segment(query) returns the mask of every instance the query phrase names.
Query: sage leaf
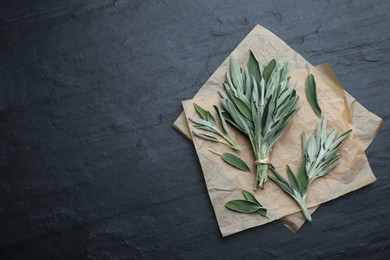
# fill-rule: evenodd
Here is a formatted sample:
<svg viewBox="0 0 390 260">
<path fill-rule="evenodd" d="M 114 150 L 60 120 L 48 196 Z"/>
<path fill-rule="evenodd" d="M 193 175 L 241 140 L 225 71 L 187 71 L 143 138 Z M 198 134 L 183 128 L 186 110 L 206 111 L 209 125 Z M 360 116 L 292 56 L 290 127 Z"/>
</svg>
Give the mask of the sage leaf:
<svg viewBox="0 0 390 260">
<path fill-rule="evenodd" d="M 226 203 L 225 206 L 226 207 L 231 210 L 242 213 L 254 213 L 258 211 L 261 207 L 256 203 L 251 202 L 246 200 L 233 200 Z"/>
<path fill-rule="evenodd" d="M 223 128 L 226 133 L 230 132 L 229 131 L 228 127 L 226 123 L 225 117 L 223 116 L 222 111 L 218 108 L 220 107 L 213 105 L 215 106 L 213 106 L 216 111 L 218 114 Z"/>
<path fill-rule="evenodd" d="M 292 188 L 292 190 L 295 190 L 300 191 L 300 187 L 298 182 L 294 174 L 288 164 L 287 166 L 287 172 L 290 185 Z"/>
<path fill-rule="evenodd" d="M 247 119 L 252 120 L 252 116 L 251 111 L 247 105 L 246 106 L 245 102 L 233 95 L 231 97 L 233 102 L 238 109 Z"/>
<path fill-rule="evenodd" d="M 307 191 L 308 185 L 308 178 L 306 170 L 306 159 L 307 158 L 303 157 L 303 161 L 302 161 L 300 169 L 298 175 L 298 180 L 300 188 L 300 192 L 303 193 L 305 193 Z"/>
<path fill-rule="evenodd" d="M 273 59 L 272 59 L 265 68 L 264 71 L 264 78 L 266 83 L 268 82 L 270 78 L 272 73 L 274 70 L 276 66 L 276 61 Z"/>
<path fill-rule="evenodd" d="M 210 141 L 215 142 L 219 142 L 219 141 L 216 137 L 204 134 L 198 132 L 192 131 L 194 135 L 200 138 Z"/>
<path fill-rule="evenodd" d="M 242 160 L 233 154 L 229 153 L 223 153 L 221 156 L 221 157 L 225 162 L 242 171 L 249 172 L 250 172 L 250 169 L 246 163 Z"/>
<path fill-rule="evenodd" d="M 306 81 L 306 93 L 309 103 L 313 110 L 320 119 L 321 116 L 321 109 L 318 102 L 317 92 L 316 87 L 316 83 L 313 75 L 311 74 L 307 76 Z"/>
<path fill-rule="evenodd" d="M 216 123 L 216 120 L 215 119 L 208 110 L 206 116 L 207 117 L 207 121 L 211 123 L 213 125 L 217 124 Z"/>
<path fill-rule="evenodd" d="M 257 211 L 261 216 L 268 217 L 267 214 L 267 210 L 264 208 L 262 206 L 257 200 L 254 196 L 253 194 L 248 191 L 244 190 L 242 190 L 243 194 L 247 201 L 254 202 L 252 203 L 257 203 L 261 208 Z"/>
<path fill-rule="evenodd" d="M 207 120 L 207 112 L 201 107 L 195 103 L 193 104 L 195 109 L 201 117 L 203 120 Z"/>
<path fill-rule="evenodd" d="M 251 50 L 249 56 L 249 57 L 247 65 L 249 74 L 251 74 L 254 78 L 257 84 L 260 84 L 261 73 L 260 69 L 259 64 L 255 56 Z"/>
<path fill-rule="evenodd" d="M 254 196 L 253 194 L 248 191 L 244 190 L 242 190 L 244 196 L 247 200 L 251 202 L 256 203 L 261 206 L 261 205 Z"/>
<path fill-rule="evenodd" d="M 230 67 L 230 74 L 232 81 L 232 83 L 236 86 L 242 91 L 243 89 L 243 83 L 242 74 L 240 70 L 240 68 L 237 63 L 233 58 L 231 58 Z"/>
</svg>

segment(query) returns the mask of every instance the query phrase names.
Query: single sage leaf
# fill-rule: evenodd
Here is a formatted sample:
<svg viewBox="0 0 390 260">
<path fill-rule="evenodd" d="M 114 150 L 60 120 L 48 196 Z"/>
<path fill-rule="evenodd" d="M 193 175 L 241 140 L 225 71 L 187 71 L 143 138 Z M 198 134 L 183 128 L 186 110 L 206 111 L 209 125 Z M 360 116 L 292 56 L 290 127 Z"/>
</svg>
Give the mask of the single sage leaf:
<svg viewBox="0 0 390 260">
<path fill-rule="evenodd" d="M 228 127 L 227 126 L 226 121 L 223 115 L 221 109 L 220 111 L 219 107 L 214 105 L 215 106 L 213 106 L 215 110 L 218 114 L 223 128 L 226 133 L 230 132 L 229 131 Z"/>
<path fill-rule="evenodd" d="M 231 95 L 232 99 L 232 100 L 238 109 L 247 119 L 252 120 L 252 116 L 251 111 L 247 105 L 246 106 L 245 102 L 233 95 Z"/>
<path fill-rule="evenodd" d="M 289 166 L 288 164 L 287 166 L 287 172 L 290 185 L 293 189 L 294 190 L 300 191 L 300 187 L 298 181 L 295 176 L 295 175 Z"/>
<path fill-rule="evenodd" d="M 313 110 L 320 119 L 321 116 L 321 111 L 318 100 L 316 87 L 316 83 L 313 75 L 311 74 L 307 76 L 306 81 L 306 93 L 309 103 Z"/>
<path fill-rule="evenodd" d="M 276 62 L 273 58 L 264 69 L 264 77 L 266 82 L 268 82 L 270 78 L 272 73 L 274 70 L 276 66 Z"/>
<path fill-rule="evenodd" d="M 250 172 L 250 169 L 246 163 L 242 160 L 233 154 L 229 153 L 223 153 L 221 156 L 222 159 L 227 163 L 238 169 L 246 172 Z"/>
<path fill-rule="evenodd" d="M 194 135 L 200 138 L 210 141 L 215 142 L 219 142 L 217 138 L 213 136 L 208 135 L 201 133 L 193 131 L 192 131 Z"/>
<path fill-rule="evenodd" d="M 215 119 L 208 110 L 207 112 L 207 116 L 206 114 L 207 117 L 207 121 L 211 123 L 213 125 L 217 124 L 216 123 L 216 120 Z"/>
<path fill-rule="evenodd" d="M 261 208 L 257 211 L 261 216 L 266 217 L 268 218 L 267 211 L 267 209 L 265 208 Z"/>
<path fill-rule="evenodd" d="M 232 81 L 232 83 L 236 86 L 237 86 L 242 90 L 243 81 L 242 74 L 240 68 L 237 63 L 233 58 L 231 58 L 230 67 L 230 73 Z"/>
<path fill-rule="evenodd" d="M 247 67 L 248 67 L 248 71 L 254 78 L 257 84 L 259 85 L 260 83 L 261 74 L 258 61 L 257 60 L 252 51 L 250 51 Z"/>
<path fill-rule="evenodd" d="M 242 190 L 244 196 L 247 200 L 251 202 L 256 203 L 261 206 L 261 205 L 254 196 L 253 194 L 248 191 L 244 190 Z"/>
<path fill-rule="evenodd" d="M 205 110 L 201 107 L 195 103 L 193 104 L 195 109 L 201 117 L 203 120 L 207 120 L 207 111 Z"/>
<path fill-rule="evenodd" d="M 300 188 L 301 195 L 307 191 L 308 185 L 308 178 L 306 170 L 306 159 L 304 156 L 303 159 L 299 172 L 298 176 L 298 180 Z"/>
<path fill-rule="evenodd" d="M 232 200 L 225 204 L 226 207 L 231 210 L 242 213 L 254 213 L 258 211 L 261 207 L 256 203 L 244 200 Z"/>
</svg>

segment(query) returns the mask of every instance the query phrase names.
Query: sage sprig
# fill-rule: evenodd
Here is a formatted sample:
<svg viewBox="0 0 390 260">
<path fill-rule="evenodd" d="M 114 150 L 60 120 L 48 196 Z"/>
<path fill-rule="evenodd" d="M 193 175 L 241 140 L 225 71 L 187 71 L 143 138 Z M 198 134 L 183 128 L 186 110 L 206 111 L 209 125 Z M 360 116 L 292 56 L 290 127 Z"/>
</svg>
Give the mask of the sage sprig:
<svg viewBox="0 0 390 260">
<path fill-rule="evenodd" d="M 267 209 L 262 206 L 257 200 L 252 193 L 249 192 L 245 190 L 242 190 L 243 194 L 246 200 L 232 200 L 225 204 L 225 208 L 226 207 L 231 210 L 242 213 L 246 213 L 246 214 L 258 212 L 261 216 L 268 218 L 267 213 Z"/>
<path fill-rule="evenodd" d="M 288 182 L 271 164 L 270 168 L 276 176 L 268 176 L 281 188 L 295 200 L 301 209 L 305 217 L 310 222 L 312 219 L 307 209 L 305 201 L 310 185 L 314 180 L 327 174 L 336 167 L 341 155 L 336 153 L 344 140 L 350 134 L 351 130 L 345 132 L 335 140 L 337 130 L 333 130 L 328 136 L 326 132 L 327 126 L 327 119 L 325 116 L 322 123 L 318 123 L 317 130 L 310 138 L 307 142 L 304 132 L 302 135 L 302 142 L 303 160 L 297 177 L 287 164 L 287 168 Z"/>
<path fill-rule="evenodd" d="M 233 154 L 229 153 L 220 153 L 214 150 L 210 149 L 209 150 L 209 151 L 220 156 L 221 156 L 222 160 L 234 167 L 242 171 L 249 172 L 250 172 L 250 169 L 246 163 L 242 160 Z"/>
<path fill-rule="evenodd" d="M 273 145 L 277 142 L 287 127 L 289 122 L 298 111 L 294 106 L 298 100 L 295 89 L 296 84 L 290 87 L 286 87 L 289 81 L 287 63 L 273 61 L 272 59 L 264 69 L 250 50 L 250 52 L 247 68 L 241 69 L 233 58 L 230 61 L 230 69 L 226 76 L 225 84 L 223 84 L 227 94 L 220 92 L 222 98 L 221 103 L 224 108 L 229 114 L 222 114 L 226 121 L 230 123 L 242 132 L 248 136 L 256 159 L 256 169 L 255 190 L 259 187 L 263 188 L 267 180 L 268 165 Z"/>
<path fill-rule="evenodd" d="M 218 135 L 227 141 L 227 143 L 220 140 L 214 136 L 209 135 L 194 131 L 192 131 L 194 135 L 198 137 L 209 141 L 221 143 L 226 145 L 232 148 L 237 151 L 240 151 L 240 148 L 236 141 L 232 138 L 229 129 L 226 124 L 225 119 L 218 107 L 214 105 L 214 108 L 217 112 L 221 121 L 222 126 L 224 130 L 221 130 L 217 127 L 215 119 L 210 112 L 204 109 L 195 103 L 194 102 L 194 107 L 197 112 L 201 118 L 190 118 L 191 121 L 196 124 L 194 126 L 195 128 L 210 132 Z M 222 132 L 225 131 L 226 135 Z"/>
<path fill-rule="evenodd" d="M 319 105 L 316 87 L 316 83 L 313 75 L 311 74 L 307 76 L 305 84 L 306 88 L 306 95 L 308 99 L 309 103 L 313 110 L 320 119 L 321 115 L 321 109 Z"/>
</svg>

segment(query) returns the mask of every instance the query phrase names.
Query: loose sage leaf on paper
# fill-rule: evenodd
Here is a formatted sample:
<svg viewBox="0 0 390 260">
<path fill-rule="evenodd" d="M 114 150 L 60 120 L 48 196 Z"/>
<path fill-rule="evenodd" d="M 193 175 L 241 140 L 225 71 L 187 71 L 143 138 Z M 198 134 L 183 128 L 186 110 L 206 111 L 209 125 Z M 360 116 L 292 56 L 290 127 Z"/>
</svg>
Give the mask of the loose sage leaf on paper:
<svg viewBox="0 0 390 260">
<path fill-rule="evenodd" d="M 267 214 L 267 209 L 263 208 L 263 206 L 258 201 L 253 194 L 248 191 L 244 190 L 243 189 L 243 194 L 247 201 L 254 202 L 252 203 L 257 203 L 261 208 L 257 211 L 261 216 L 268 217 Z"/>
<path fill-rule="evenodd" d="M 220 156 L 223 160 L 224 161 L 230 165 L 242 171 L 249 172 L 250 172 L 250 169 L 246 163 L 241 159 L 233 154 L 225 152 L 226 153 L 220 153 L 212 149 L 209 149 L 209 151 Z"/>
<path fill-rule="evenodd" d="M 254 213 L 258 211 L 261 207 L 261 206 L 256 203 L 245 200 L 234 200 L 227 202 L 225 205 L 228 209 L 242 213 Z"/>
<path fill-rule="evenodd" d="M 316 83 L 313 75 L 311 74 L 307 76 L 306 81 L 306 93 L 309 103 L 313 110 L 320 119 L 321 116 L 321 109 L 319 105 L 316 87 Z"/>
<path fill-rule="evenodd" d="M 249 172 L 250 172 L 250 169 L 246 163 L 242 160 L 233 154 L 229 153 L 223 153 L 221 156 L 221 157 L 225 162 L 242 171 Z"/>
</svg>

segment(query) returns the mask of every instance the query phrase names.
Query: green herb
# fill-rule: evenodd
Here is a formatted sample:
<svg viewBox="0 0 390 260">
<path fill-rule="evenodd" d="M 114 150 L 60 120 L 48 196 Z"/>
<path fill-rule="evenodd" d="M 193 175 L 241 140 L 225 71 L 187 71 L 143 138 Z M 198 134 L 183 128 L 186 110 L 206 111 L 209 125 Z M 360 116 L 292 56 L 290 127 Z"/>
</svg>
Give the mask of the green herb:
<svg viewBox="0 0 390 260">
<path fill-rule="evenodd" d="M 242 213 L 254 213 L 258 211 L 261 207 L 257 204 L 249 201 L 243 200 L 232 200 L 225 204 L 226 207 L 234 211 L 236 211 Z"/>
<path fill-rule="evenodd" d="M 247 200 L 232 200 L 225 204 L 226 207 L 234 211 L 236 211 L 242 213 L 253 213 L 257 212 L 258 213 L 262 216 L 267 217 L 267 211 L 256 199 L 253 194 L 245 190 L 242 191 L 246 199 Z"/>
<path fill-rule="evenodd" d="M 196 111 L 197 111 L 201 118 L 190 118 L 191 121 L 196 124 L 194 126 L 195 128 L 210 132 L 218 135 L 227 141 L 227 143 L 219 140 L 218 138 L 205 134 L 199 132 L 193 131 L 194 135 L 198 137 L 209 141 L 221 143 L 226 145 L 240 152 L 240 148 L 236 142 L 231 136 L 224 117 L 218 107 L 214 106 L 214 108 L 217 112 L 220 118 L 224 131 L 226 135 L 217 127 L 215 119 L 210 112 L 205 110 L 194 102 L 194 107 Z"/>
<path fill-rule="evenodd" d="M 261 208 L 257 211 L 261 216 L 268 217 L 267 214 L 267 210 L 264 208 L 262 206 L 257 200 L 252 193 L 251 193 L 248 191 L 244 190 L 242 191 L 247 201 L 254 202 L 252 203 L 257 203 Z"/>
<path fill-rule="evenodd" d="M 276 176 L 268 176 L 281 188 L 297 202 L 307 220 L 312 221 L 305 202 L 309 187 L 314 180 L 327 174 L 335 168 L 341 155 L 336 153 L 343 141 L 350 134 L 351 130 L 347 131 L 335 140 L 337 130 L 333 130 L 328 136 L 326 132 L 327 124 L 326 116 L 323 120 L 322 125 L 319 123 L 317 127 L 317 132 L 310 137 L 309 141 L 307 141 L 304 132 L 302 136 L 302 141 L 303 159 L 297 178 L 288 165 L 287 168 L 288 182 L 271 164 L 270 168 Z"/>
<path fill-rule="evenodd" d="M 233 154 L 229 153 L 219 153 L 211 149 L 209 149 L 209 151 L 215 154 L 220 155 L 223 160 L 227 163 L 236 168 L 242 171 L 249 172 L 250 172 L 250 169 L 246 163 L 242 160 Z"/>
<path fill-rule="evenodd" d="M 289 79 L 286 63 L 271 60 L 267 66 L 263 69 L 258 61 L 251 51 L 246 69 L 240 69 L 233 57 L 230 62 L 230 69 L 226 76 L 225 84 L 223 84 L 227 94 L 220 92 L 222 98 L 221 103 L 228 114 L 221 113 L 224 119 L 248 136 L 256 159 L 256 172 L 255 189 L 259 187 L 263 188 L 267 180 L 268 165 L 273 145 L 277 142 L 287 127 L 289 122 L 299 110 L 294 107 L 299 97 L 295 93 L 295 85 L 288 88 L 287 86 Z"/>
<path fill-rule="evenodd" d="M 307 76 L 306 81 L 306 95 L 308 99 L 309 103 L 313 110 L 320 119 L 321 116 L 321 110 L 319 105 L 316 87 L 316 83 L 313 75 L 311 74 Z"/>
</svg>

